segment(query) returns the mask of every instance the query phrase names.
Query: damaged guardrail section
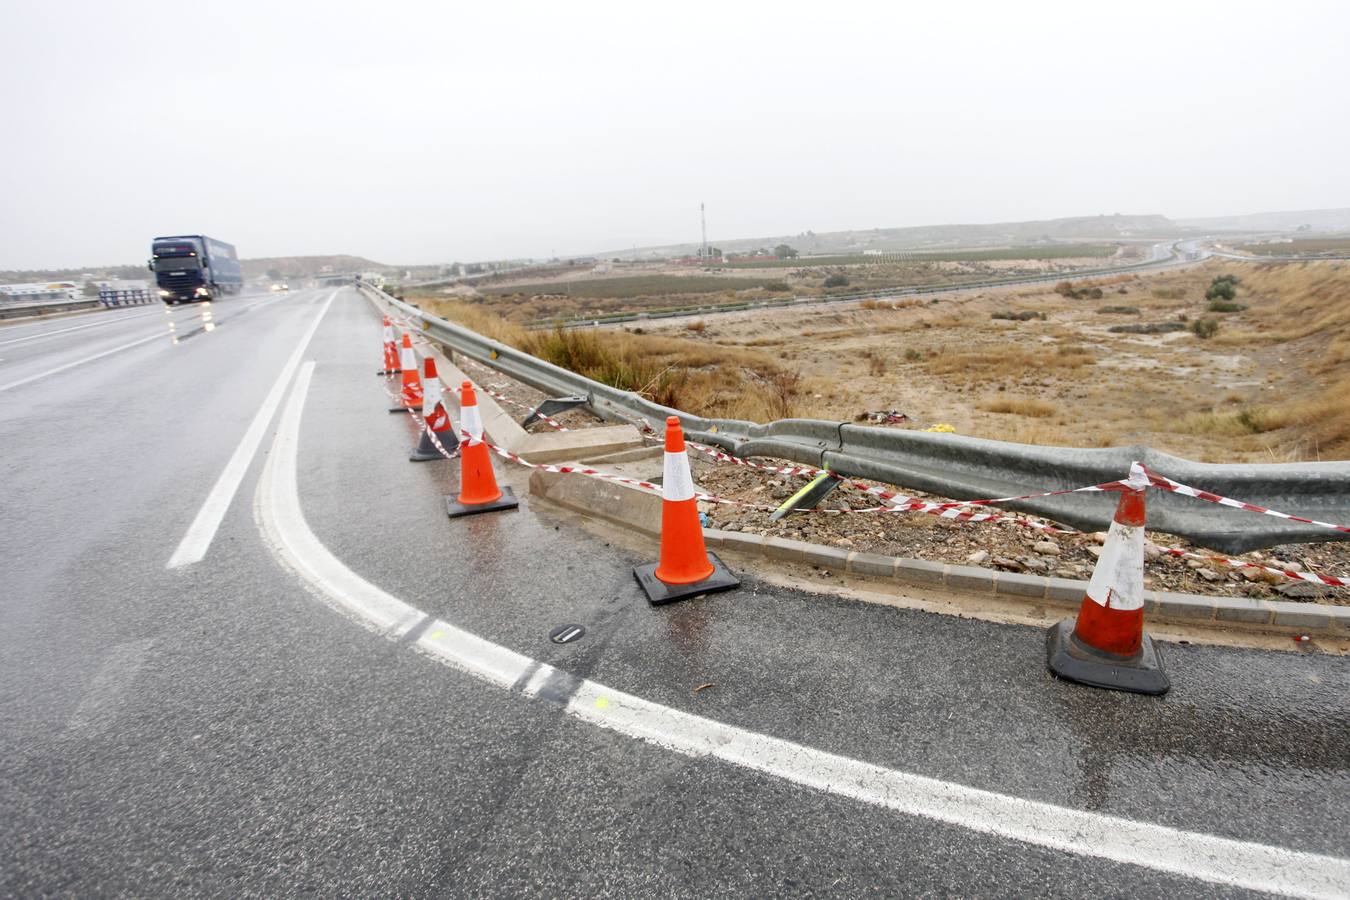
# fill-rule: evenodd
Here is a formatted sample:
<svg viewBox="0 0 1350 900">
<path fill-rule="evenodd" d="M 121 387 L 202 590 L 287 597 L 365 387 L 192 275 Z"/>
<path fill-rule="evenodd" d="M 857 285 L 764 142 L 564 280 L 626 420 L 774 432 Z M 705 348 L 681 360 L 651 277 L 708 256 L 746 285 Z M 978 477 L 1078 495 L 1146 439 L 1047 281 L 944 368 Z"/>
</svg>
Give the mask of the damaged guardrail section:
<svg viewBox="0 0 1350 900">
<path fill-rule="evenodd" d="M 432 315 L 366 285 L 361 286 L 414 319 L 427 338 L 553 396 L 585 395 L 593 412 L 608 420 L 638 424 L 660 434 L 667 416 L 678 416 L 688 439 L 721 447 L 738 456 L 769 456 L 956 499 L 1019 495 L 1105 482 L 1124 477 L 1134 460 L 1176 481 L 1312 519 L 1334 521 L 1350 520 L 1350 462 L 1266 464 L 1211 464 L 1194 462 L 1140 446 L 1099 449 L 1079 449 L 1016 444 L 948 434 L 928 433 L 807 419 L 789 419 L 763 424 L 695 416 L 653 403 L 639 395 L 603 385 Z M 1279 544 L 1348 539 L 1349 535 L 1295 522 L 1253 517 L 1235 508 L 1197 503 L 1181 495 L 1161 493 L 1149 507 L 1149 529 L 1178 535 L 1221 552 L 1238 553 Z M 1084 530 L 1103 530 L 1112 520 L 1115 500 L 1110 494 L 1046 497 L 1006 504 L 1007 508 L 1036 513 Z"/>
</svg>

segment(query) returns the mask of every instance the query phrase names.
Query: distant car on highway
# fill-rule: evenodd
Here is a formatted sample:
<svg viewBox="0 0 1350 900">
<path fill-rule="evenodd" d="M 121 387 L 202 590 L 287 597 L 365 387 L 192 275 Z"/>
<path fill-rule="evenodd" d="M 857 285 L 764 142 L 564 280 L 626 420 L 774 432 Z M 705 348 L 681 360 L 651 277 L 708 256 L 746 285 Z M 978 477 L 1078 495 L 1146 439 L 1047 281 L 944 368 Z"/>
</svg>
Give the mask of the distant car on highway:
<svg viewBox="0 0 1350 900">
<path fill-rule="evenodd" d="M 284 282 L 280 282 L 272 284 L 271 289 L 272 292 L 284 292 L 289 290 L 288 284 Z"/>
</svg>

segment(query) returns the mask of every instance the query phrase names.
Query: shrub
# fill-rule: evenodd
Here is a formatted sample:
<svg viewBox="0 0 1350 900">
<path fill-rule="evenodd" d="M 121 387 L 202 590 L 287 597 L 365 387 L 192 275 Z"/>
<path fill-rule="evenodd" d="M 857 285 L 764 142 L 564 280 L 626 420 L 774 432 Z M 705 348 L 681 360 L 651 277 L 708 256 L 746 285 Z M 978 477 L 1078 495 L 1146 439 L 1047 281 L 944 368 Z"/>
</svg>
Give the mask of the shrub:
<svg viewBox="0 0 1350 900">
<path fill-rule="evenodd" d="M 1184 298 L 1186 292 L 1181 288 L 1156 288 L 1152 290 L 1152 294 L 1156 299 L 1179 300 Z"/>
<path fill-rule="evenodd" d="M 1141 314 L 1139 308 L 1131 306 L 1113 306 L 1100 307 L 1097 311 L 1100 314 L 1112 314 L 1135 315 Z"/>
<path fill-rule="evenodd" d="M 1072 298 L 1077 296 L 1075 291 L 1071 282 L 1065 281 L 1055 285 L 1054 292 L 1066 297 Z"/>
<path fill-rule="evenodd" d="M 783 293 L 791 290 L 790 286 L 785 281 L 773 281 L 764 284 L 762 289 L 769 292 Z"/>
<path fill-rule="evenodd" d="M 1218 299 L 1212 299 L 1207 305 L 1207 310 L 1211 312 L 1227 313 L 1240 312 L 1249 308 L 1244 304 Z"/>
<path fill-rule="evenodd" d="M 702 320 L 697 320 L 686 324 L 686 330 L 697 333 L 703 333 L 706 329 L 706 322 Z"/>
<path fill-rule="evenodd" d="M 904 358 L 906 361 L 913 362 L 917 361 L 923 358 L 922 352 L 914 348 L 905 349 Z"/>
<path fill-rule="evenodd" d="M 1190 331 L 1198 338 L 1204 340 L 1214 336 L 1218 331 L 1220 326 L 1218 320 L 1210 317 L 1200 317 L 1190 324 Z"/>
<path fill-rule="evenodd" d="M 1102 289 L 1098 287 L 1094 287 L 1084 292 L 1083 296 L 1085 296 L 1091 299 L 1102 299 L 1104 295 Z"/>
<path fill-rule="evenodd" d="M 847 277 L 841 274 L 835 274 L 827 277 L 824 282 L 824 287 L 828 288 L 843 287 L 849 284 Z"/>
<path fill-rule="evenodd" d="M 1003 311 L 997 311 L 991 314 L 991 318 L 997 320 L 1003 320 L 1026 321 L 1036 319 L 1046 320 L 1046 313 L 1027 310 L 1016 312 L 1005 310 Z"/>
<path fill-rule="evenodd" d="M 1236 295 L 1236 286 L 1239 280 L 1234 276 L 1218 276 L 1213 279 L 1205 294 L 1205 299 L 1211 301 L 1233 301 Z"/>
<path fill-rule="evenodd" d="M 1134 324 L 1112 326 L 1107 330 L 1112 333 L 1155 334 L 1182 331 L 1186 330 L 1187 326 L 1179 322 L 1164 322 L 1160 323 Z"/>
</svg>

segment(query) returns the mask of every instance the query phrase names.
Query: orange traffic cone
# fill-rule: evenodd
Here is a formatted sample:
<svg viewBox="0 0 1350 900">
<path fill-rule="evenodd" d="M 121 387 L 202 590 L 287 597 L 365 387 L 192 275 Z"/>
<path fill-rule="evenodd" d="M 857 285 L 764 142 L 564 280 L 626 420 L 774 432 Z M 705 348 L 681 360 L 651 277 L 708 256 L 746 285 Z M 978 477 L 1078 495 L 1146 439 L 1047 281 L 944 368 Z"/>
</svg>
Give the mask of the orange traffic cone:
<svg viewBox="0 0 1350 900">
<path fill-rule="evenodd" d="M 418 370 L 416 355 L 412 347 L 411 334 L 405 331 L 403 335 L 400 361 L 402 376 L 402 390 L 398 406 L 392 407 L 390 412 L 405 412 L 416 411 L 422 407 L 423 390 Z"/>
<path fill-rule="evenodd" d="M 446 497 L 448 516 L 453 517 L 517 507 L 519 503 L 509 487 L 499 488 L 493 470 L 489 450 L 483 442 L 483 424 L 477 405 L 475 392 L 470 382 L 464 381 L 461 387 L 461 427 L 465 435 L 460 446 L 460 489 L 458 497 Z"/>
<path fill-rule="evenodd" d="M 428 356 L 423 359 L 423 393 L 422 416 L 423 422 L 418 445 L 411 450 L 410 461 L 425 461 L 457 456 L 460 448 L 453 432 L 453 423 L 443 404 L 442 388 L 436 369 L 435 358 Z"/>
<path fill-rule="evenodd" d="M 1144 530 L 1146 515 L 1144 490 L 1148 485 L 1148 477 L 1139 463 L 1133 463 L 1100 557 L 1096 565 L 1076 620 L 1067 619 L 1050 628 L 1047 641 L 1047 659 L 1050 670 L 1061 678 L 1094 686 L 1161 696 L 1169 690 L 1170 681 L 1162 668 L 1161 655 L 1143 629 L 1143 608 Z"/>
<path fill-rule="evenodd" d="M 736 587 L 741 583 L 726 568 L 717 557 L 706 550 L 689 464 L 679 418 L 668 417 L 665 443 L 661 543 L 659 562 L 633 568 L 635 577 L 653 605 L 657 605 Z"/>
<path fill-rule="evenodd" d="M 376 374 L 384 376 L 391 376 L 400 373 L 400 361 L 395 336 L 394 328 L 391 319 L 387 316 L 383 316 L 383 345 L 384 365 L 383 370 Z"/>
</svg>

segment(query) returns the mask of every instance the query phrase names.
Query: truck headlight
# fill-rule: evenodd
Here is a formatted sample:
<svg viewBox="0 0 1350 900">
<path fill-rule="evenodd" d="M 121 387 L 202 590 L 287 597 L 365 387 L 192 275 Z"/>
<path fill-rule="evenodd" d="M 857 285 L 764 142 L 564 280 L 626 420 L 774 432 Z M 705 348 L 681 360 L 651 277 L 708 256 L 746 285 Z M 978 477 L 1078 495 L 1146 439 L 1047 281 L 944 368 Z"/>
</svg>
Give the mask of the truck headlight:
<svg viewBox="0 0 1350 900">
<path fill-rule="evenodd" d="M 172 292 L 168 290 L 160 290 L 159 293 L 160 296 L 170 296 Z"/>
</svg>

